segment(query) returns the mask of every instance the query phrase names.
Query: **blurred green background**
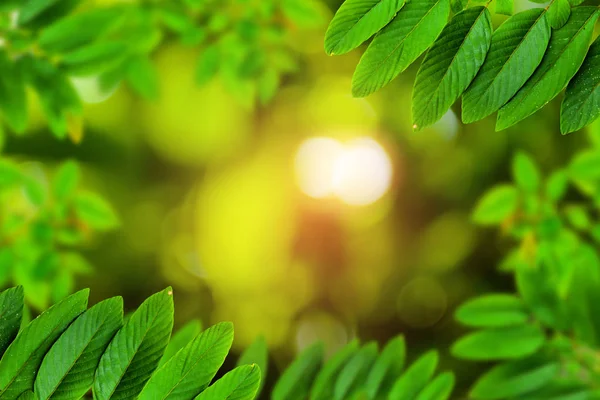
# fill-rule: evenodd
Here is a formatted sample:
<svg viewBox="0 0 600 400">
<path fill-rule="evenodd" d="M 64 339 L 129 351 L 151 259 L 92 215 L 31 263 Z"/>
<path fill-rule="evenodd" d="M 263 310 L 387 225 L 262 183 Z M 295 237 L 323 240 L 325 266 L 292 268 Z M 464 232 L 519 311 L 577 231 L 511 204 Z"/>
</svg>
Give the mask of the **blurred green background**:
<svg viewBox="0 0 600 400">
<path fill-rule="evenodd" d="M 53 165 L 70 158 L 82 162 L 84 187 L 102 194 L 114 206 L 121 221 L 121 228 L 100 237 L 84 251 L 96 271 L 77 280 L 77 287 L 92 287 L 92 301 L 122 294 L 130 310 L 149 295 L 171 284 L 176 292 L 176 325 L 197 317 L 207 325 L 223 320 L 234 321 L 236 336 L 234 346 L 237 352 L 249 345 L 257 335 L 265 335 L 277 370 L 285 366 L 297 351 L 320 338 L 331 352 L 356 337 L 386 341 L 399 333 L 405 333 L 412 352 L 435 346 L 444 351 L 461 332 L 451 317 L 454 308 L 464 300 L 484 291 L 512 290 L 512 277 L 497 274 L 496 266 L 507 244 L 496 231 L 474 227 L 469 213 L 485 189 L 509 179 L 511 158 L 516 149 L 527 150 L 546 171 L 562 166 L 589 141 L 584 132 L 562 137 L 558 131 L 560 97 L 540 112 L 507 131 L 495 132 L 492 118 L 465 127 L 451 111 L 436 126 L 413 134 L 410 119 L 410 96 L 418 62 L 385 89 L 366 99 L 353 99 L 350 94 L 350 81 L 361 51 L 338 57 L 325 56 L 322 44 L 326 24 L 342 1 L 328 1 L 322 3 L 322 20 L 307 28 L 291 27 L 285 39 L 300 65 L 284 78 L 274 98 L 267 105 L 249 104 L 217 78 L 200 87 L 193 82 L 198 50 L 167 39 L 153 56 L 159 72 L 159 98 L 155 101 L 141 100 L 122 84 L 112 93 L 101 93 L 93 79 L 79 79 L 76 89 L 90 102 L 85 105 L 83 138 L 79 144 L 58 140 L 49 135 L 38 106 L 32 99 L 31 124 L 26 136 L 6 136 L 2 153 L 23 163 Z M 474 374 L 447 357 L 446 361 L 465 379 Z M 101 0 L 104 5 L 118 0 Z"/>
</svg>

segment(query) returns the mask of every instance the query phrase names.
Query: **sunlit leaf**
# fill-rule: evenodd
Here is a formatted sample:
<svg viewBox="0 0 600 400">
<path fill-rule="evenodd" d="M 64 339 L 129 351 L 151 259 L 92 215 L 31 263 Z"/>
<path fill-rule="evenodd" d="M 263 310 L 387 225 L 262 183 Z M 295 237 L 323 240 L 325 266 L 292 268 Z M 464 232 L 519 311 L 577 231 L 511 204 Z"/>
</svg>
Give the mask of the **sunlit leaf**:
<svg viewBox="0 0 600 400">
<path fill-rule="evenodd" d="M 427 54 L 417 74 L 413 89 L 412 104 L 413 126 L 414 130 L 420 130 L 438 121 L 467 88 L 475 77 L 483 63 L 490 47 L 492 32 L 491 14 L 486 7 L 473 7 L 456 14 L 444 29 Z"/>
<path fill-rule="evenodd" d="M 8 400 L 17 399 L 23 391 L 33 388 L 35 377 L 45 355 L 61 334 L 65 331 L 72 321 L 84 311 L 87 305 L 89 290 L 83 290 L 74 294 L 47 310 L 25 327 L 7 349 L 0 361 L 0 398 Z"/>
<path fill-rule="evenodd" d="M 94 373 L 102 355 L 116 331 L 122 326 L 123 316 L 123 300 L 119 296 L 97 304 L 77 318 L 52 347 L 45 357 L 40 367 L 35 383 L 35 391 L 37 398 L 41 400 L 54 399 L 70 399 L 83 397 L 92 386 L 94 379 Z"/>
<path fill-rule="evenodd" d="M 329 55 L 347 53 L 360 45 L 388 24 L 394 17 L 404 4 L 404 0 L 346 0 L 338 10 L 330 24 L 325 36 L 325 50 Z"/>
<path fill-rule="evenodd" d="M 448 0 L 409 1 L 398 13 L 392 22 L 385 27 L 374 39 L 361 59 L 354 74 L 352 85 L 352 92 L 354 96 L 361 97 L 367 96 L 385 86 L 409 66 L 424 52 L 430 47 L 446 25 L 450 9 Z"/>
<path fill-rule="evenodd" d="M 588 49 L 593 33 L 593 27 L 598 18 L 599 10 L 595 7 L 578 7 L 572 10 L 571 16 L 566 24 L 560 29 L 553 32 L 548 49 L 539 67 L 527 82 L 508 103 L 501 108 L 498 114 L 496 129 L 501 130 L 506 129 L 539 110 L 563 90 L 582 64 Z"/>
<path fill-rule="evenodd" d="M 550 27 L 545 9 L 532 9 L 517 14 L 509 18 L 493 33 L 489 52 L 477 76 L 463 96 L 462 111 L 462 119 L 464 123 L 470 123 L 481 119 L 496 111 L 512 98 L 531 76 L 542 60 L 550 39 Z"/>
<path fill-rule="evenodd" d="M 200 394 L 193 400 L 250 400 L 254 399 L 260 383 L 260 368 L 256 365 L 248 365 L 238 367 L 224 375 L 224 376 Z"/>
<path fill-rule="evenodd" d="M 565 134 L 576 131 L 582 128 L 592 122 L 600 116 L 600 75 L 598 72 L 600 69 L 600 38 L 594 42 L 590 48 L 583 64 L 573 79 L 569 83 L 561 108 L 561 132 Z"/>
<path fill-rule="evenodd" d="M 168 288 L 147 299 L 128 320 L 123 328 L 118 331 L 101 358 L 96 374 L 93 390 L 94 398 L 100 400 L 110 400 L 129 399 L 138 395 L 155 370 L 169 341 L 173 325 L 173 302 L 172 289 Z"/>
</svg>

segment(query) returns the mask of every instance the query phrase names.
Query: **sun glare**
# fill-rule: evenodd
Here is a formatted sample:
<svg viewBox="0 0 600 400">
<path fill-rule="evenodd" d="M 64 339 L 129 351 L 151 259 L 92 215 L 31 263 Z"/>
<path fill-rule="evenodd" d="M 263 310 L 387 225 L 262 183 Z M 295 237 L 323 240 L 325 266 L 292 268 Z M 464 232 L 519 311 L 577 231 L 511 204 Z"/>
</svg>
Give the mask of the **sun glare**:
<svg viewBox="0 0 600 400">
<path fill-rule="evenodd" d="M 333 139 L 324 137 L 314 137 L 304 141 L 297 152 L 295 165 L 297 179 L 301 190 L 309 196 L 317 199 L 335 196 L 347 204 L 355 206 L 363 206 L 376 202 L 388 191 L 392 183 L 393 169 L 390 158 L 382 146 L 371 138 L 366 137 L 354 139 L 343 143 Z"/>
</svg>

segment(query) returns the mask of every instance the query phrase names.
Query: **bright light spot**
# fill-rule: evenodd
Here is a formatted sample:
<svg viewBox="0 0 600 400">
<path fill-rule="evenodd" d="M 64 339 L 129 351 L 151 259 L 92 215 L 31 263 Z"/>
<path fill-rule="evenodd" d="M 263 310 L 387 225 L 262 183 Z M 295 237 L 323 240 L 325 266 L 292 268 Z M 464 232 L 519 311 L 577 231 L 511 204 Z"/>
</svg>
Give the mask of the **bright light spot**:
<svg viewBox="0 0 600 400">
<path fill-rule="evenodd" d="M 392 163 L 385 151 L 378 143 L 368 137 L 351 141 L 345 149 L 341 156 L 337 158 L 332 176 L 334 191 L 339 198 L 350 205 L 368 205 L 380 199 L 388 190 L 392 182 Z"/>
<path fill-rule="evenodd" d="M 381 145 L 371 138 L 363 138 L 355 139 L 343 144 L 333 139 L 320 137 L 308 139 L 301 145 L 296 158 L 296 173 L 301 190 L 308 195 L 315 198 L 322 198 L 335 196 L 349 205 L 362 206 L 373 203 L 381 198 L 389 189 L 392 183 L 393 168 L 391 160 Z"/>
<path fill-rule="evenodd" d="M 300 187 L 303 192 L 309 196 L 315 198 L 324 198 L 334 195 L 333 178 L 336 160 L 340 157 L 344 150 L 343 146 L 337 141 L 331 138 L 319 137 L 308 139 L 301 145 L 297 153 L 295 163 L 297 179 Z"/>
</svg>

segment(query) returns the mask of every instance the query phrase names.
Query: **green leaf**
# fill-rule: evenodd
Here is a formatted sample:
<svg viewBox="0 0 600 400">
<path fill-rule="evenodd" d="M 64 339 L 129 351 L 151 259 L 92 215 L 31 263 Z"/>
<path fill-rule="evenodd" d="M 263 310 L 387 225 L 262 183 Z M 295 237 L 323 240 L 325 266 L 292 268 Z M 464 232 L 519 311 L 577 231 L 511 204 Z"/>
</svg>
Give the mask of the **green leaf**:
<svg viewBox="0 0 600 400">
<path fill-rule="evenodd" d="M 119 296 L 97 304 L 88 310 L 75 320 L 56 342 L 44 358 L 35 381 L 35 392 L 38 400 L 56 399 L 54 400 L 65 399 L 82 398 L 92 386 L 94 379 L 94 374 L 103 353 L 117 330 L 123 325 L 123 300 Z"/>
<path fill-rule="evenodd" d="M 570 177 L 575 180 L 582 180 L 584 181 L 600 179 L 600 151 L 596 150 L 586 150 L 578 153 L 571 162 L 568 168 L 568 172 Z"/>
<path fill-rule="evenodd" d="M 41 14 L 48 9 L 60 1 L 61 0 L 23 0 L 18 16 L 18 21 L 19 25 L 24 24 L 32 20 L 37 16 Z"/>
<path fill-rule="evenodd" d="M 473 387 L 470 393 L 471 397 L 483 400 L 498 400 L 508 398 L 512 398 L 523 395 L 542 387 L 553 380 L 559 371 L 559 364 L 545 362 L 538 357 L 530 358 L 503 363 L 494 367 L 480 377 Z"/>
<path fill-rule="evenodd" d="M 325 37 L 325 52 L 330 55 L 339 54 L 344 54 L 356 48 L 388 24 L 402 7 L 406 1 L 403 0 L 346 0 L 338 10 L 328 28 Z"/>
<path fill-rule="evenodd" d="M 357 340 L 353 340 L 345 346 L 327 361 L 316 377 L 310 393 L 310 400 L 331 400 L 334 395 L 334 389 L 336 378 L 349 359 L 359 350 L 359 344 Z"/>
<path fill-rule="evenodd" d="M 201 51 L 197 62 L 195 78 L 198 85 L 203 85 L 209 82 L 217 73 L 219 69 L 221 61 L 221 56 L 219 47 L 216 45 L 207 46 L 203 51 Z"/>
<path fill-rule="evenodd" d="M 513 159 L 512 168 L 513 176 L 517 185 L 526 192 L 534 193 L 538 191 L 540 186 L 541 175 L 535 162 L 530 156 L 523 152 L 518 152 Z"/>
<path fill-rule="evenodd" d="M 9 289 L 0 293 L 0 358 L 2 356 L 12 341 L 14 340 L 18 333 L 23 315 L 24 301 L 24 291 L 22 286 Z"/>
<path fill-rule="evenodd" d="M 251 345 L 244 350 L 237 361 L 236 366 L 255 364 L 260 368 L 261 374 L 261 382 L 257 394 L 258 397 L 267 378 L 268 364 L 269 359 L 268 348 L 265 338 L 260 336 L 255 339 Z"/>
<path fill-rule="evenodd" d="M 73 161 L 67 161 L 61 165 L 57 171 L 53 181 L 52 182 L 52 191 L 55 198 L 60 201 L 64 200 L 70 196 L 74 191 L 78 183 L 80 173 L 78 165 Z"/>
<path fill-rule="evenodd" d="M 568 173 L 562 170 L 555 171 L 555 172 L 547 179 L 545 193 L 548 198 L 549 199 L 556 202 L 562 199 L 566 193 L 568 189 Z"/>
<path fill-rule="evenodd" d="M 38 94 L 42 108 L 52 131 L 58 138 L 64 138 L 68 132 L 67 119 L 68 115 L 77 115 L 82 112 L 82 108 L 79 97 L 69 80 L 48 61 L 41 59 L 35 59 L 28 57 L 24 57 L 20 66 L 29 72 L 29 79 Z"/>
<path fill-rule="evenodd" d="M 506 294 L 488 294 L 471 300 L 460 306 L 455 313 L 456 320 L 464 325 L 475 327 L 504 327 L 525 324 L 529 319 L 529 315 L 521 299 L 515 296 Z"/>
<path fill-rule="evenodd" d="M 545 337 L 543 332 L 538 326 L 532 325 L 519 325 L 509 327 L 493 329 L 488 329 L 472 333 L 461 338 L 452 347 L 452 354 L 457 357 L 472 360 L 489 360 L 510 359 L 524 357 L 532 354 L 540 348 L 545 342 Z"/>
<path fill-rule="evenodd" d="M 72 51 L 63 55 L 61 59 L 61 64 L 66 67 L 70 75 L 82 76 L 86 76 L 98 74 L 114 68 L 126 58 L 127 54 L 127 48 L 126 44 L 119 42 L 98 42 Z"/>
<path fill-rule="evenodd" d="M 598 18 L 599 12 L 596 7 L 578 7 L 573 10 L 567 23 L 560 29 L 553 32 L 548 49 L 541 63 L 532 76 L 510 101 L 499 110 L 496 130 L 503 130 L 513 125 L 537 111 L 550 101 L 563 90 L 582 64 L 592 37 L 594 24 Z"/>
<path fill-rule="evenodd" d="M 496 3 L 496 13 L 499 14 L 510 16 L 513 14 L 514 10 L 514 0 L 497 0 Z"/>
<path fill-rule="evenodd" d="M 336 381 L 334 389 L 334 400 L 343 400 L 351 397 L 356 390 L 360 389 L 366 380 L 367 374 L 377 357 L 378 353 L 378 346 L 376 342 L 370 342 L 353 355 L 341 371 Z"/>
<path fill-rule="evenodd" d="M 438 121 L 467 88 L 475 77 L 483 63 L 490 47 L 492 32 L 491 14 L 486 7 L 473 7 L 456 14 L 444 29 L 427 54 L 417 74 L 414 85 L 412 100 L 413 129 L 419 130 Z"/>
<path fill-rule="evenodd" d="M 439 357 L 438 353 L 435 351 L 429 351 L 416 360 L 395 383 L 389 395 L 389 400 L 415 400 L 420 392 L 427 386 L 427 384 L 433 376 L 438 363 Z"/>
<path fill-rule="evenodd" d="M 39 316 L 23 329 L 8 348 L 0 361 L 0 398 L 7 400 L 17 399 L 22 392 L 33 388 L 36 374 L 48 350 L 74 319 L 84 312 L 87 305 L 89 290 L 82 290 L 57 303 Z"/>
<path fill-rule="evenodd" d="M 579 230 L 585 230 L 591 227 L 591 221 L 587 211 L 584 206 L 574 205 L 569 206 L 565 207 L 564 211 L 567 221 L 575 228 Z"/>
<path fill-rule="evenodd" d="M 138 56 L 127 63 L 126 75 L 127 81 L 137 93 L 146 99 L 151 100 L 158 98 L 159 94 L 159 89 L 158 76 L 154 66 L 148 58 L 142 56 Z"/>
<path fill-rule="evenodd" d="M 226 374 L 219 380 L 197 396 L 194 400 L 250 400 L 254 399 L 260 383 L 260 368 L 256 365 L 239 366 Z"/>
<path fill-rule="evenodd" d="M 369 95 L 385 86 L 407 68 L 424 52 L 431 46 L 446 25 L 450 9 L 448 0 L 424 0 L 408 2 L 398 13 L 392 22 L 384 28 L 374 39 L 361 59 L 354 74 L 352 84 L 352 94 L 357 97 L 364 97 Z"/>
<path fill-rule="evenodd" d="M 173 325 L 173 304 L 172 289 L 168 288 L 147 299 L 130 317 L 124 327 L 119 330 L 109 345 L 101 359 L 97 370 L 93 390 L 94 398 L 98 400 L 108 400 L 131 399 L 138 395 L 155 370 L 169 341 Z"/>
<path fill-rule="evenodd" d="M 383 395 L 389 393 L 395 381 L 401 374 L 406 358 L 406 350 L 405 341 L 403 336 L 397 336 L 389 342 L 384 348 L 369 373 L 365 385 L 365 389 L 367 394 L 370 399 L 374 399 L 379 398 L 379 394 Z"/>
<path fill-rule="evenodd" d="M 450 372 L 444 372 L 439 375 L 424 388 L 421 392 L 417 398 L 417 400 L 447 400 L 450 396 L 452 392 L 455 382 L 454 374 Z"/>
<path fill-rule="evenodd" d="M 515 187 L 508 185 L 498 185 L 487 192 L 479 201 L 472 215 L 473 221 L 481 225 L 496 225 L 502 222 L 516 211 L 519 201 L 519 193 Z"/>
<path fill-rule="evenodd" d="M 126 14 L 118 7 L 112 7 L 110 8 L 99 8 L 88 11 L 67 16 L 44 28 L 40 33 L 37 44 L 44 50 L 48 52 L 53 52 L 62 53 L 73 50 L 79 47 L 89 44 L 124 22 Z M 72 33 L 77 31 L 77 35 Z"/>
<path fill-rule="evenodd" d="M 590 48 L 583 64 L 575 76 L 570 82 L 566 90 L 566 93 L 561 106 L 561 132 L 565 134 L 579 130 L 595 120 L 600 116 L 600 76 L 597 72 L 600 68 L 600 38 L 597 38 Z"/>
<path fill-rule="evenodd" d="M 104 230 L 109 230 L 119 226 L 119 221 L 115 213 L 110 205 L 106 201 L 95 194 L 90 192 L 78 192 L 75 198 L 75 208 L 79 218 L 95 229 Z"/>
<path fill-rule="evenodd" d="M 180 350 L 187 345 L 199 335 L 202 329 L 202 323 L 198 320 L 192 320 L 176 332 L 172 337 L 163 355 L 159 364 L 159 368 L 163 366 L 168 361 Z"/>
<path fill-rule="evenodd" d="M 21 400 L 34 400 L 36 399 L 36 395 L 30 390 L 28 390 L 19 395 L 18 399 Z"/>
<path fill-rule="evenodd" d="M 546 11 L 542 9 L 530 9 L 507 19 L 492 35 L 490 50 L 484 63 L 468 90 L 464 93 L 462 105 L 462 119 L 464 123 L 471 123 L 482 119 L 496 111 L 512 98 L 531 76 L 541 62 L 549 42 L 551 31 Z"/>
<path fill-rule="evenodd" d="M 12 61 L 4 50 L 0 48 L 0 71 L 3 71 L 0 75 L 0 109 L 2 117 L 13 130 L 18 133 L 22 133 L 26 129 L 28 116 L 27 109 L 27 101 L 24 76 L 20 68 Z"/>
<path fill-rule="evenodd" d="M 569 19 L 571 12 L 571 6 L 569 0 L 553 0 L 548 7 L 548 15 L 551 27 L 554 29 L 559 29 L 563 27 Z"/>
<path fill-rule="evenodd" d="M 231 347 L 233 340 L 233 325 L 229 323 L 220 323 L 204 331 L 175 355 L 162 367 L 154 373 L 138 397 L 139 400 L 153 400 L 158 399 L 183 400 L 192 398 L 207 387 L 223 363 Z"/>
<path fill-rule="evenodd" d="M 321 366 L 323 361 L 323 343 L 316 343 L 303 351 L 288 367 L 283 373 L 277 382 L 272 392 L 272 400 L 304 400 L 309 393 L 311 385 Z"/>
</svg>

